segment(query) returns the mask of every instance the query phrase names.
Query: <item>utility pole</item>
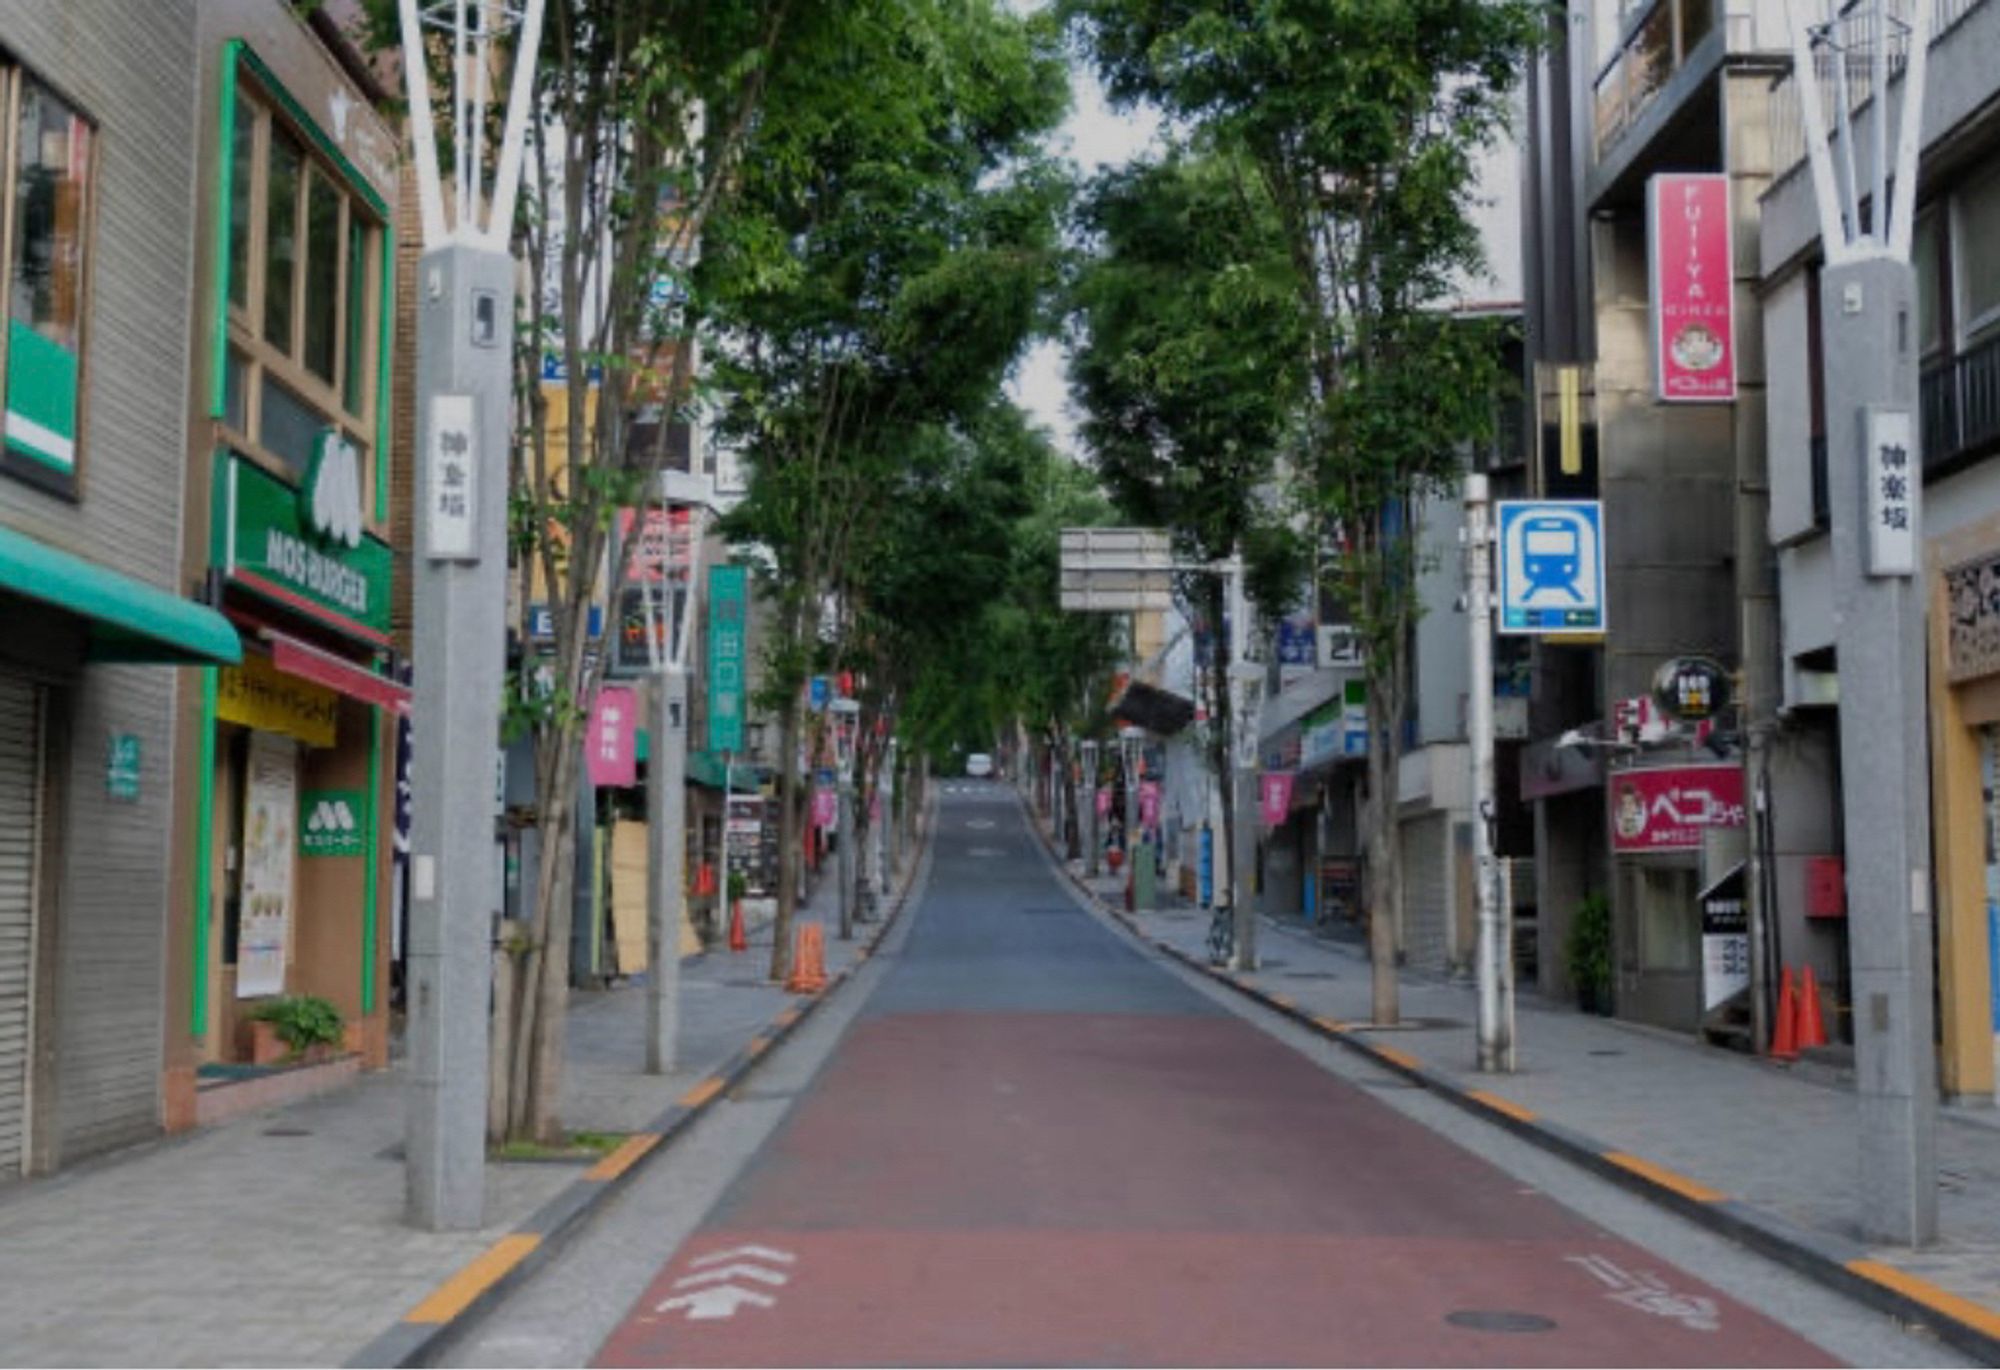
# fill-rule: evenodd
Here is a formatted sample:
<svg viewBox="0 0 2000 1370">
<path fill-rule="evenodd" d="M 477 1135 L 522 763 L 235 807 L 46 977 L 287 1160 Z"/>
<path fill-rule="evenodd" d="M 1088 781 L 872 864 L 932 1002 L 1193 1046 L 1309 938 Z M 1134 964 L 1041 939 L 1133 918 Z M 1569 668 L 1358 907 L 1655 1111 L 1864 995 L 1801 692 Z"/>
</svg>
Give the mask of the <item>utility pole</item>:
<svg viewBox="0 0 2000 1370">
<path fill-rule="evenodd" d="M 1232 560 L 1229 572 L 1231 605 L 1229 686 L 1233 692 L 1231 716 L 1235 822 L 1230 857 L 1234 929 L 1233 969 L 1244 972 L 1257 970 L 1257 914 L 1255 892 L 1258 742 L 1264 672 L 1248 659 L 1250 606 L 1246 591 L 1244 563 L 1240 555 Z"/>
<path fill-rule="evenodd" d="M 418 547 L 413 558 L 414 694 L 411 896 L 408 949 L 410 1084 L 406 1132 L 406 1222 L 425 1231 L 473 1230 L 483 1222 L 491 955 L 501 897 L 495 831 L 505 639 L 506 524 L 515 267 L 508 249 L 544 3 L 527 0 L 520 19 L 503 139 L 488 202 L 482 182 L 488 81 L 500 7 L 401 0 L 400 17 L 425 251 L 418 263 Z M 454 222 L 447 223 L 424 50 L 426 26 L 447 33 L 453 46 Z"/>
<path fill-rule="evenodd" d="M 854 814 L 853 773 L 856 740 L 853 731 L 859 712 L 859 701 L 844 696 L 831 701 L 829 707 L 834 722 L 838 803 L 837 832 L 837 873 L 839 920 L 839 935 L 842 940 L 852 940 L 854 927 L 856 864 Z"/>
<path fill-rule="evenodd" d="M 1101 846 L 1097 803 L 1099 743 L 1094 739 L 1086 739 L 1080 744 L 1083 772 L 1081 790 L 1083 821 L 1085 825 L 1085 873 L 1087 878 L 1096 879 L 1100 873 Z"/>
<path fill-rule="evenodd" d="M 1515 1066 L 1509 944 L 1499 898 L 1494 826 L 1496 812 L 1494 773 L 1492 563 L 1488 477 L 1482 473 L 1469 473 L 1465 479 L 1463 494 L 1468 582 L 1466 602 L 1470 641 L 1469 726 L 1473 784 L 1473 846 L 1477 917 L 1477 1068 L 1483 1072 L 1511 1072 Z"/>
<path fill-rule="evenodd" d="M 1889 24 L 1900 26 L 1883 0 L 1864 0 L 1827 25 L 1810 25 L 1788 5 L 1805 128 L 1825 256 L 1821 301 L 1837 656 L 1841 677 L 1840 726 L 1860 1160 L 1860 1227 L 1871 1238 L 1922 1246 L 1937 1237 L 1936 1122 L 1925 631 L 1920 436 L 1916 430 L 1915 275 L 1909 262 L 1931 5 L 1910 5 L 1900 129 L 1892 178 L 1888 144 Z M 1871 61 L 1875 101 L 1870 156 L 1863 160 L 1845 90 L 1845 73 L 1864 59 Z M 1836 176 L 1815 74 L 1815 48 L 1829 47 L 1841 93 L 1834 110 L 1843 174 Z"/>
</svg>

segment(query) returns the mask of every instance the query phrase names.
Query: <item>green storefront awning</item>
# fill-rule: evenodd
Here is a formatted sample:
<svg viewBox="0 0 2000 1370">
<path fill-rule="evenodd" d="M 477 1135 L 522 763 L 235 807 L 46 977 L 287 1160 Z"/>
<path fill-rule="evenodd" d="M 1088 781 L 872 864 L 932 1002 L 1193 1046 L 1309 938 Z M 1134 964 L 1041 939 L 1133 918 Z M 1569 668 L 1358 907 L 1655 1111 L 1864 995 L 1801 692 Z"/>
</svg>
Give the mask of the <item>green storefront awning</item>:
<svg viewBox="0 0 2000 1370">
<path fill-rule="evenodd" d="M 241 643 L 235 628 L 217 612 L 28 537 L 16 531 L 0 527 L 0 590 L 34 599 L 90 621 L 90 659 L 98 661 L 176 664 L 235 664 L 241 661 Z"/>
</svg>

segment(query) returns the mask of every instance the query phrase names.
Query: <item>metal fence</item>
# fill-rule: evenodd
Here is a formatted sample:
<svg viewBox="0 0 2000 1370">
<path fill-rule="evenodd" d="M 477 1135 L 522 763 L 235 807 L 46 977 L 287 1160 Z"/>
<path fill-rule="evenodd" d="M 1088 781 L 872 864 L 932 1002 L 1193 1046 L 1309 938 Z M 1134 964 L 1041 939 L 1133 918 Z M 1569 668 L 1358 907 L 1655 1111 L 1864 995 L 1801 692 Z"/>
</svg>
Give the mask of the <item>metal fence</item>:
<svg viewBox="0 0 2000 1370">
<path fill-rule="evenodd" d="M 2000 336 L 1992 337 L 1924 371 L 1920 383 L 1920 423 L 1926 473 L 1956 464 L 1962 459 L 2000 442 Z"/>
</svg>

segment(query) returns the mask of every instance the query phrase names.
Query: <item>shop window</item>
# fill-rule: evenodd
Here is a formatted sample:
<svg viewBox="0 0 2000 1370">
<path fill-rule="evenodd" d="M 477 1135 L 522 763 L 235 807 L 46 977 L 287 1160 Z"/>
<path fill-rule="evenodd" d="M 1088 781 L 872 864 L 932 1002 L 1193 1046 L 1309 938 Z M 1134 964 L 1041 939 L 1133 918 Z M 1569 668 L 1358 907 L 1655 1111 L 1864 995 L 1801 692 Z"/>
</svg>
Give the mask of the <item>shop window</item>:
<svg viewBox="0 0 2000 1370">
<path fill-rule="evenodd" d="M 1691 869 L 1675 867 L 1642 867 L 1634 883 L 1642 971 L 1693 971 L 1698 963 L 1697 873 Z"/>
<path fill-rule="evenodd" d="M 318 440 L 330 428 L 339 431 L 361 456 L 364 508 L 372 508 L 378 389 L 373 340 L 380 321 L 376 292 L 383 224 L 301 127 L 295 127 L 245 70 L 241 75 L 232 130 L 228 266 L 229 338 L 221 420 L 243 452 L 296 479 L 304 473 Z"/>
<path fill-rule="evenodd" d="M 1941 221 L 1939 215 L 1934 212 L 1921 215 L 1914 224 L 1912 244 L 1912 263 L 1916 279 L 1916 317 L 1920 356 L 1927 358 L 1940 351 L 1945 343 L 1945 315 L 1942 282 L 1943 271 Z"/>
<path fill-rule="evenodd" d="M 2000 170 L 1994 170 L 1967 186 L 1958 197 L 1958 225 L 1953 240 L 1958 280 L 1958 294 L 1965 331 L 1965 342 L 1969 344 L 2000 333 Z"/>
<path fill-rule="evenodd" d="M 81 376 L 88 291 L 90 199 L 95 157 L 94 127 L 73 107 L 33 77 L 17 69 L 0 69 L 0 92 L 13 155 L 13 171 L 3 190 L 9 240 L 4 341 L 4 466 L 16 474 L 65 493 L 74 493 L 80 431 Z"/>
</svg>

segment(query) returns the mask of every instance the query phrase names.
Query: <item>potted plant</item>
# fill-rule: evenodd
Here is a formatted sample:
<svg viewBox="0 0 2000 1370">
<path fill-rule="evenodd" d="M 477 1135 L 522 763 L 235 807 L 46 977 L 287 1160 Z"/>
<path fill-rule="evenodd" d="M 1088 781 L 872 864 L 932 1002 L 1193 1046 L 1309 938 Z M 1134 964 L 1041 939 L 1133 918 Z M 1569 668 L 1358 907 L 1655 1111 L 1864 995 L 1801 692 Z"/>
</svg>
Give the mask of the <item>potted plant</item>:
<svg viewBox="0 0 2000 1370">
<path fill-rule="evenodd" d="M 1565 945 L 1567 970 L 1576 993 L 1579 1007 L 1586 1012 L 1607 1015 L 1611 1012 L 1612 970 L 1612 927 L 1609 901 L 1600 891 L 1585 896 L 1576 908 Z"/>
<path fill-rule="evenodd" d="M 261 1027 L 285 1046 L 284 1062 L 324 1060 L 343 1040 L 342 1019 L 337 1009 L 326 999 L 309 995 L 287 995 L 265 1000 L 249 1014 L 254 1040 Z"/>
</svg>

